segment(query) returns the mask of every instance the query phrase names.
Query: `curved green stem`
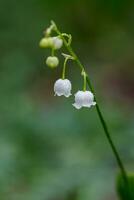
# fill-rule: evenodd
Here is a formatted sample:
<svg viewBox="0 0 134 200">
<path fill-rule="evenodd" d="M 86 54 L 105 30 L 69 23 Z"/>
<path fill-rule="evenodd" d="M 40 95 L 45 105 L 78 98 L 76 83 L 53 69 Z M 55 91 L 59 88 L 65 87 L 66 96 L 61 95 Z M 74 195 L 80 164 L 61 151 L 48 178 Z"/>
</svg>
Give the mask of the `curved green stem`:
<svg viewBox="0 0 134 200">
<path fill-rule="evenodd" d="M 96 107 L 97 113 L 99 117 L 101 123 L 105 134 L 108 141 L 110 145 L 117 162 L 118 165 L 122 174 L 122 176 L 124 180 L 125 183 L 128 184 L 127 173 L 125 169 L 119 154 L 111 137 L 106 123 L 103 116 L 99 106 L 97 102 L 96 96 L 94 90 L 94 89 L 90 81 L 89 75 L 88 77 L 86 74 L 86 80 L 89 87 L 93 94 L 94 94 L 96 103 Z M 59 31 L 56 25 L 55 26 L 55 30 L 57 33 L 62 39 L 66 48 L 72 57 L 73 57 L 80 69 L 82 71 L 86 72 L 85 68 L 75 53 L 70 45 L 68 45 L 68 44 L 61 32 Z"/>
<path fill-rule="evenodd" d="M 82 75 L 84 80 L 83 83 L 83 91 L 86 91 L 86 85 L 87 81 L 86 78 L 86 74 L 83 70 Z"/>
<path fill-rule="evenodd" d="M 68 59 L 69 58 L 65 58 L 65 59 L 63 66 L 62 77 L 62 79 L 66 79 L 65 78 L 66 65 Z"/>
</svg>

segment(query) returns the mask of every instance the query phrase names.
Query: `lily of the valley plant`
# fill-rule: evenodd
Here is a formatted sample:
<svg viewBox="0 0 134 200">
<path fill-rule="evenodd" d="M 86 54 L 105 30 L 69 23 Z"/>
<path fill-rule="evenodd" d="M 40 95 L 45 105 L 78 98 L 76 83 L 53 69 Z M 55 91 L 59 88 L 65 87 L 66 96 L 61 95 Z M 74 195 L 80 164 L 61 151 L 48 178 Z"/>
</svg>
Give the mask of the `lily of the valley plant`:
<svg viewBox="0 0 134 200">
<path fill-rule="evenodd" d="M 58 28 L 56 24 L 52 21 L 49 27 L 44 31 L 44 35 L 39 44 L 41 48 L 50 48 L 51 52 L 51 55 L 47 58 L 46 59 L 46 65 L 51 68 L 56 68 L 59 64 L 59 60 L 57 56 L 56 55 L 56 51 L 60 50 L 64 45 L 65 49 L 66 47 L 67 53 L 62 53 L 64 60 L 62 72 L 61 77 L 55 82 L 54 87 L 54 92 L 56 96 L 62 96 L 62 95 L 69 98 L 72 93 L 72 86 L 71 81 L 66 76 L 66 72 L 67 60 L 71 60 L 77 64 L 80 70 L 80 74 L 83 78 L 83 90 L 79 90 L 75 92 L 74 99 L 74 103 L 72 104 L 76 109 L 80 109 L 84 107 L 90 108 L 91 106 L 95 106 L 101 123 L 104 130 L 104 132 L 107 138 L 115 157 L 124 181 L 124 184 L 128 184 L 127 174 L 122 162 L 119 154 L 115 146 L 108 130 L 107 125 L 101 112 L 96 97 L 93 87 L 90 81 L 90 79 L 83 65 L 76 54 L 73 50 L 71 44 L 72 40 L 72 36 L 71 35 L 66 33 L 62 33 Z M 89 89 L 88 91 L 87 87 L 88 85 Z"/>
</svg>

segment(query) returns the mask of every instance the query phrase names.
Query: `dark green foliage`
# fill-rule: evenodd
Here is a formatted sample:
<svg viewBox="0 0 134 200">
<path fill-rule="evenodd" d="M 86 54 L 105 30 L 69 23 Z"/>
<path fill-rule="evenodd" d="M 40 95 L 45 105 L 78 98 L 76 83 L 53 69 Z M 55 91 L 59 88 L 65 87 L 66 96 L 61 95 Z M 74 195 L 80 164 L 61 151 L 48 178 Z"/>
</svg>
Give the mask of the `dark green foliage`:
<svg viewBox="0 0 134 200">
<path fill-rule="evenodd" d="M 132 175 L 128 175 L 128 182 L 127 186 L 126 183 L 125 185 L 121 175 L 119 176 L 118 177 L 117 184 L 117 188 L 119 195 L 121 199 L 122 200 L 134 200 L 134 175 L 130 174 Z"/>
</svg>

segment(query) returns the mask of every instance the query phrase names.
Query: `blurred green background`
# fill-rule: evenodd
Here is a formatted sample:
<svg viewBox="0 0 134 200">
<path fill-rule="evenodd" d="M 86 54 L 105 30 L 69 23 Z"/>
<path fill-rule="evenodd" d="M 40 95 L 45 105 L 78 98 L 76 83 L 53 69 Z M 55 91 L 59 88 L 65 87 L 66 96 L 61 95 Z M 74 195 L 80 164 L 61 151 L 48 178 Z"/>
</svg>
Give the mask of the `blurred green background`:
<svg viewBox="0 0 134 200">
<path fill-rule="evenodd" d="M 44 28 L 48 26 L 52 18 L 63 32 L 71 33 L 73 37 L 73 46 L 88 71 L 96 90 L 97 97 L 110 130 L 113 138 L 128 171 L 134 171 L 134 137 L 133 133 L 134 127 L 134 108 L 133 104 L 134 100 L 134 1 L 126 0 L 33 0 L 25 0 L 21 1 L 13 0 L 0 0 L 0 200 L 7 200 L 114 200 L 118 199 L 115 187 L 115 182 L 116 176 L 119 172 L 117 164 L 104 134 L 95 109 L 96 108 L 77 110 L 71 105 L 74 100 L 73 95 L 70 99 L 54 97 L 53 87 L 54 81 L 61 76 L 62 62 L 57 70 L 51 70 L 46 67 L 45 60 L 50 52 L 42 50 L 38 46 L 39 40 L 41 39 Z M 67 72 L 68 78 L 73 81 L 73 93 L 82 88 L 82 80 L 78 67 L 70 62 Z"/>
</svg>

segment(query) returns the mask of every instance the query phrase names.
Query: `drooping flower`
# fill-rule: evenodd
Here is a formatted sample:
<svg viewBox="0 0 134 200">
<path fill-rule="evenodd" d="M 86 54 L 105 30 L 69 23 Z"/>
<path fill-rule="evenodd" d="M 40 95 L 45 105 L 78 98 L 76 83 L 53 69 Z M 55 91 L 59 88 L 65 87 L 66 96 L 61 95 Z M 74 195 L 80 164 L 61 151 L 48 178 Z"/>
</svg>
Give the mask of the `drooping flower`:
<svg viewBox="0 0 134 200">
<path fill-rule="evenodd" d="M 55 95 L 59 96 L 63 96 L 62 95 L 66 97 L 69 97 L 71 95 L 71 91 L 72 87 L 71 82 L 67 79 L 59 79 L 55 82 L 54 87 L 54 89 Z"/>
<path fill-rule="evenodd" d="M 46 65 L 50 67 L 50 68 L 54 68 L 58 66 L 59 62 L 59 59 L 55 56 L 49 56 L 46 60 Z"/>
<path fill-rule="evenodd" d="M 94 96 L 92 92 L 88 91 L 78 91 L 75 95 L 75 103 L 72 105 L 77 109 L 79 109 L 83 107 L 87 107 L 90 108 L 92 106 L 96 105 L 96 102 L 94 102 Z"/>
<path fill-rule="evenodd" d="M 54 49 L 60 49 L 61 48 L 63 44 L 63 40 L 61 38 L 57 37 L 52 37 L 52 40 L 53 44 L 52 45 Z"/>
</svg>

